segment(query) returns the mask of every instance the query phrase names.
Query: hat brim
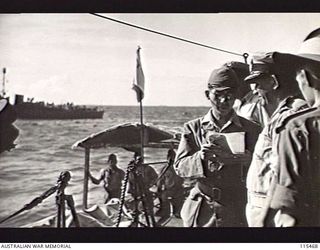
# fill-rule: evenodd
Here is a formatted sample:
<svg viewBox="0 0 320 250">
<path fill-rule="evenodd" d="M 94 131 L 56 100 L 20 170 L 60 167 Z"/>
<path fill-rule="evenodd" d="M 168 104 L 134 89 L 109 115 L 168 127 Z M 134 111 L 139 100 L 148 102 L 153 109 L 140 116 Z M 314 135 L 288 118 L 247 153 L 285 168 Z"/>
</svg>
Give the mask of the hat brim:
<svg viewBox="0 0 320 250">
<path fill-rule="evenodd" d="M 314 62 L 315 63 L 320 63 L 320 55 L 312 54 L 298 54 L 297 56 L 301 58 L 302 59 L 310 60 Z"/>
<path fill-rule="evenodd" d="M 221 87 L 223 86 L 217 87 L 212 86 L 210 89 L 214 89 L 220 91 L 226 90 L 229 89 L 234 89 L 234 88 L 226 86 Z"/>
<path fill-rule="evenodd" d="M 252 73 L 244 79 L 245 84 L 246 83 L 250 83 L 255 80 L 260 79 L 268 75 L 267 73 L 259 72 L 255 72 L 253 73 Z"/>
<path fill-rule="evenodd" d="M 319 67 L 320 65 L 320 55 L 310 54 L 289 54 L 276 52 L 272 55 L 276 63 L 281 63 L 279 64 L 287 65 L 291 68 L 299 69 L 303 68 L 307 66 L 312 67 Z"/>
</svg>

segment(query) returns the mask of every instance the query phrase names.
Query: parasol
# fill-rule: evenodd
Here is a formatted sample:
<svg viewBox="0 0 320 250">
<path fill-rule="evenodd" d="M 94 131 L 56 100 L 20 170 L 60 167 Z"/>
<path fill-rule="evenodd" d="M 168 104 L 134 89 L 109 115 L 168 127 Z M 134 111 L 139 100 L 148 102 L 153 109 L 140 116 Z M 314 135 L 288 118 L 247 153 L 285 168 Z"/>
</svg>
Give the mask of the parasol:
<svg viewBox="0 0 320 250">
<path fill-rule="evenodd" d="M 141 124 L 135 123 L 127 123 L 123 124 L 120 124 L 91 135 L 83 139 L 76 142 L 72 147 L 73 148 L 80 147 L 85 148 L 89 148 L 94 149 L 109 146 L 118 147 L 122 147 L 129 150 L 133 149 L 140 146 L 141 142 Z M 173 144 L 177 144 L 179 141 L 174 139 L 174 134 L 168 132 L 149 124 L 143 124 L 144 136 L 144 147 L 169 147 Z"/>
</svg>

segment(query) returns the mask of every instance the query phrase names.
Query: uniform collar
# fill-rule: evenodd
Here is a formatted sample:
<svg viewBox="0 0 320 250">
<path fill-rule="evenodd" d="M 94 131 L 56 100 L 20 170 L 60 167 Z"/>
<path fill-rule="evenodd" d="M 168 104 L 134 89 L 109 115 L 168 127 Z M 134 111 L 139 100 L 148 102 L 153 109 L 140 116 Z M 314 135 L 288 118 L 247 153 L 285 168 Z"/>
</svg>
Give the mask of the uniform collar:
<svg viewBox="0 0 320 250">
<path fill-rule="evenodd" d="M 242 125 L 239 118 L 236 114 L 234 110 L 232 110 L 232 114 L 230 118 L 222 128 L 220 128 L 218 124 L 217 124 L 212 112 L 212 109 L 210 109 L 208 113 L 202 118 L 201 123 L 202 127 L 206 129 L 219 128 L 220 130 L 220 131 L 233 124 L 237 125 L 238 127 L 242 127 Z"/>
</svg>

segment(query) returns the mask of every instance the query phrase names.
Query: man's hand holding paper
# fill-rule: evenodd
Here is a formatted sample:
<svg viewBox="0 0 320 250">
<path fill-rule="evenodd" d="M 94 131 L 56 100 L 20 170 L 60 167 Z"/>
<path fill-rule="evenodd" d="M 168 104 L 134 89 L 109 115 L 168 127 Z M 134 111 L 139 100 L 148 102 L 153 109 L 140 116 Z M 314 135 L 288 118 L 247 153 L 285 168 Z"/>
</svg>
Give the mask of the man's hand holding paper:
<svg viewBox="0 0 320 250">
<path fill-rule="evenodd" d="M 201 147 L 200 154 L 200 158 L 203 160 L 214 160 L 219 150 L 220 153 L 221 149 L 220 150 L 219 146 L 218 146 L 210 144 L 203 144 Z"/>
<path fill-rule="evenodd" d="M 213 133 L 208 133 L 207 137 L 210 144 L 203 145 L 205 146 L 204 152 L 205 150 L 205 155 L 209 160 L 222 162 L 225 164 L 233 164 L 237 163 L 244 164 L 249 164 L 251 160 L 251 153 L 245 150 L 245 132 L 223 133 L 211 132 Z M 211 153 L 211 158 L 210 156 Z"/>
</svg>

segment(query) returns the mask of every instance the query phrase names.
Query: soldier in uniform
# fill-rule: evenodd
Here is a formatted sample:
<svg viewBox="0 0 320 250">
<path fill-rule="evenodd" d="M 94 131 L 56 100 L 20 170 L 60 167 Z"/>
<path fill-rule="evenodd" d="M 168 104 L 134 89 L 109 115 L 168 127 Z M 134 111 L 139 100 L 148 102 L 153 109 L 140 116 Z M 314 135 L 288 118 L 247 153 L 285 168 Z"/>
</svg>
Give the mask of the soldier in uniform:
<svg viewBox="0 0 320 250">
<path fill-rule="evenodd" d="M 319 192 L 320 182 L 320 160 L 319 156 L 320 148 L 320 45 L 320 29 L 317 29 L 308 36 L 302 44 L 298 56 L 291 56 L 289 61 L 296 60 L 298 64 L 296 79 L 299 87 L 310 108 L 295 114 L 286 118 L 282 125 L 278 130 L 279 134 L 279 143 L 277 149 L 279 157 L 279 168 L 271 188 L 269 195 L 271 208 L 277 211 L 275 218 L 276 226 L 279 227 L 296 226 L 300 227 L 311 226 L 320 226 L 320 196 Z M 280 55 L 278 61 L 287 56 L 285 55 Z"/>
<path fill-rule="evenodd" d="M 266 97 L 263 93 L 255 91 L 257 89 L 252 89 L 249 84 L 245 84 L 245 80 L 250 73 L 250 69 L 248 64 L 237 62 L 232 62 L 230 65 L 235 71 L 237 75 L 240 80 L 241 85 L 239 90 L 239 100 L 236 100 L 234 107 L 235 110 L 238 115 L 243 117 L 258 124 L 262 127 L 265 127 L 269 121 L 271 115 L 269 109 L 266 109 Z"/>
<path fill-rule="evenodd" d="M 208 113 L 204 116 L 188 122 L 184 126 L 184 131 L 182 134 L 174 166 L 178 175 L 184 178 L 191 178 L 197 181 L 183 205 L 181 212 L 181 216 L 185 227 L 241 227 L 246 226 L 245 215 L 245 178 L 246 170 L 244 166 L 247 166 L 251 159 L 251 155 L 248 151 L 252 152 L 259 133 L 261 129 L 258 125 L 241 117 L 237 116 L 233 109 L 233 105 L 236 98 L 239 85 L 238 79 L 234 71 L 229 67 L 223 67 L 213 70 L 208 81 L 208 87 L 205 92 L 206 96 L 211 104 L 211 108 Z M 244 142 L 247 152 L 242 159 L 232 161 L 233 155 L 225 151 L 225 148 L 220 146 L 210 139 L 212 135 L 218 135 L 222 133 L 233 133 L 240 132 L 244 133 Z"/>
<path fill-rule="evenodd" d="M 266 101 L 264 107 L 270 114 L 269 121 L 259 136 L 252 158 L 247 177 L 247 188 L 248 192 L 247 197 L 246 216 L 249 227 L 256 227 L 261 226 L 260 221 L 262 210 L 266 202 L 267 193 L 269 189 L 271 177 L 275 171 L 273 161 L 277 156 L 272 153 L 272 148 L 277 142 L 277 135 L 275 132 L 276 127 L 279 126 L 285 117 L 302 109 L 307 107 L 306 101 L 296 97 L 300 92 L 294 81 L 295 76 L 293 72 L 288 72 L 284 70 L 280 66 L 275 64 L 272 58 L 272 53 L 268 54 L 253 56 L 250 64 L 251 72 L 249 76 L 244 80 L 248 83 L 252 85 L 252 89 L 256 91 L 259 95 L 264 96 Z M 273 220 L 267 222 L 269 227 L 273 225 Z"/>
</svg>

